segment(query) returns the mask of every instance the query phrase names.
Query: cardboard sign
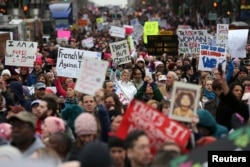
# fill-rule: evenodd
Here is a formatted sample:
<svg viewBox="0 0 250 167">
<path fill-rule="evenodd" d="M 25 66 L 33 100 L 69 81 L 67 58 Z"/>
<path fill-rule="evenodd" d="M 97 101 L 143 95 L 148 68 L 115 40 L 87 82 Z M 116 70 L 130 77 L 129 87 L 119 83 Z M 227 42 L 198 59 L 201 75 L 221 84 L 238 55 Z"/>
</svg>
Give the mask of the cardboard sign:
<svg viewBox="0 0 250 167">
<path fill-rule="evenodd" d="M 229 30 L 228 37 L 228 50 L 232 58 L 245 58 L 246 56 L 246 50 L 245 48 L 247 44 L 248 32 L 250 30 L 246 29 L 241 29 L 243 30 Z"/>
<path fill-rule="evenodd" d="M 123 64 L 125 64 L 131 62 L 130 52 L 129 51 L 129 47 L 127 41 L 128 40 L 122 40 L 124 41 L 114 42 L 116 43 L 111 43 L 109 44 L 112 56 L 114 63 L 118 65 Z"/>
<path fill-rule="evenodd" d="M 62 30 L 58 30 L 57 33 L 57 38 L 66 38 L 68 41 L 71 36 L 71 32 L 70 31 Z"/>
<path fill-rule="evenodd" d="M 169 141 L 174 141 L 180 145 L 184 147 L 187 143 L 191 134 L 191 131 L 187 128 L 168 118 L 164 115 L 141 101 L 137 100 L 133 100 L 130 104 L 126 111 L 122 121 L 115 135 L 122 139 L 125 139 L 127 135 L 130 131 L 138 129 L 143 130 L 148 134 L 146 135 L 150 138 L 151 148 L 153 153 L 158 149 L 159 149 L 164 142 Z"/>
<path fill-rule="evenodd" d="M 217 28 L 216 39 L 216 44 L 217 46 L 227 48 L 228 37 L 229 25 L 227 24 L 217 24 Z"/>
<path fill-rule="evenodd" d="M 105 75 L 109 64 L 107 61 L 102 61 L 95 59 L 87 58 L 85 57 L 82 62 L 80 72 L 76 83 L 75 90 L 79 91 L 79 92 L 94 96 L 97 91 L 101 88 L 105 79 Z"/>
<path fill-rule="evenodd" d="M 170 163 L 170 167 L 207 167 L 208 162 L 208 151 L 242 151 L 246 150 L 249 151 L 250 149 L 250 126 L 246 126 L 246 127 L 241 128 L 229 134 L 228 136 L 221 139 L 213 143 L 207 145 L 203 147 L 195 149 L 193 151 L 186 155 L 173 159 Z"/>
<path fill-rule="evenodd" d="M 86 19 L 78 19 L 78 26 L 80 26 L 84 27 L 88 25 L 88 20 Z"/>
<path fill-rule="evenodd" d="M 148 44 L 147 43 L 147 36 L 150 35 L 158 35 L 159 30 L 159 26 L 158 22 L 154 21 L 147 21 L 149 22 L 145 22 L 144 27 L 144 37 L 143 35 L 144 43 Z"/>
<path fill-rule="evenodd" d="M 225 72 L 226 68 L 226 49 L 221 47 L 205 45 L 200 45 L 200 57 L 199 59 L 198 70 L 205 71 L 212 71 L 213 68 L 217 68 L 218 64 L 223 62 L 222 67 Z"/>
<path fill-rule="evenodd" d="M 94 45 L 94 41 L 93 37 L 89 37 L 89 38 L 82 40 L 82 47 L 92 48 Z"/>
<path fill-rule="evenodd" d="M 75 49 L 59 47 L 58 52 L 57 63 L 56 67 L 57 73 L 58 76 L 62 76 L 66 77 L 77 78 L 79 74 L 81 66 L 81 63 L 84 57 L 89 57 L 89 58 L 101 60 L 101 54 L 97 52 L 88 51 Z"/>
<path fill-rule="evenodd" d="M 5 65 L 16 66 L 22 66 L 29 67 L 33 67 L 35 59 L 36 59 L 37 46 L 38 46 L 37 42 L 18 41 L 7 40 L 6 43 L 6 52 L 5 61 Z"/>
<path fill-rule="evenodd" d="M 111 26 L 111 27 L 109 31 L 110 35 L 114 37 L 125 38 L 125 28 L 123 27 Z"/>
<path fill-rule="evenodd" d="M 148 38 L 148 46 L 147 44 L 148 54 L 151 55 L 157 55 L 161 56 L 163 53 L 167 53 L 169 55 L 177 56 L 178 54 L 178 36 L 176 35 L 149 35 Z"/>
<path fill-rule="evenodd" d="M 192 53 L 199 54 L 200 52 L 200 44 L 207 44 L 208 42 L 207 30 L 178 30 L 177 33 L 179 41 L 179 52 L 182 53 Z"/>
</svg>

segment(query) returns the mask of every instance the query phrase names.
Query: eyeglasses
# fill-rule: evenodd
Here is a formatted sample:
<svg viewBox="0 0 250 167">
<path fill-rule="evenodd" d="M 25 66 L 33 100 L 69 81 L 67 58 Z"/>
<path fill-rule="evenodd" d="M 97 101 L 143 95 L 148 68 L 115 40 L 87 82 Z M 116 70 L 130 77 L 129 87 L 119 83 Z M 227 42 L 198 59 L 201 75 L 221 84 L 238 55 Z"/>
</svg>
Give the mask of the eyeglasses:
<svg viewBox="0 0 250 167">
<path fill-rule="evenodd" d="M 250 87 L 250 84 L 243 84 L 244 87 Z"/>
</svg>

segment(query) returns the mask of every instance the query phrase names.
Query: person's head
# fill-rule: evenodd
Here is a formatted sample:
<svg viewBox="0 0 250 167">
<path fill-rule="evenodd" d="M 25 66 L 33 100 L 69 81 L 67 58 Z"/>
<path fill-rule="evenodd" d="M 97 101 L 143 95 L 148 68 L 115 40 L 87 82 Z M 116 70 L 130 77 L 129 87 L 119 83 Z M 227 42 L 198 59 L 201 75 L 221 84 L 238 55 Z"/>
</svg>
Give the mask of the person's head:
<svg viewBox="0 0 250 167">
<path fill-rule="evenodd" d="M 145 64 L 145 60 L 142 58 L 138 58 L 136 61 L 137 66 L 141 68 L 144 68 Z"/>
<path fill-rule="evenodd" d="M 250 92 L 250 77 L 248 76 L 246 77 L 241 80 L 241 84 L 243 85 L 245 89 L 244 88 L 245 92 Z"/>
<path fill-rule="evenodd" d="M 174 83 L 174 81 L 178 80 L 178 77 L 175 72 L 171 71 L 170 70 L 167 74 L 166 79 L 167 77 L 166 81 L 166 85 L 170 87 L 172 87 Z"/>
<path fill-rule="evenodd" d="M 133 80 L 134 79 L 138 81 L 142 80 L 144 77 L 144 75 L 142 69 L 138 67 L 134 67 L 136 68 L 133 68 L 132 73 Z"/>
<path fill-rule="evenodd" d="M 17 106 L 10 106 L 9 105 L 10 109 L 7 113 L 6 119 L 7 118 L 8 120 L 11 116 L 16 115 L 20 112 L 25 111 L 25 108 L 21 107 L 23 106 L 19 106 L 15 105 Z"/>
<path fill-rule="evenodd" d="M 87 95 L 88 94 L 83 94 L 81 98 L 82 102 L 82 106 L 85 112 L 92 113 L 94 112 L 97 106 L 97 105 L 96 101 L 95 96 Z"/>
<path fill-rule="evenodd" d="M 211 92 L 212 91 L 213 91 L 212 87 L 213 81 L 213 79 L 207 79 L 205 82 L 205 88 L 206 90 Z"/>
<path fill-rule="evenodd" d="M 46 84 L 44 85 L 48 85 L 49 83 L 49 81 L 45 73 L 43 73 L 39 74 L 39 76 L 37 78 L 37 82 L 41 82 Z"/>
<path fill-rule="evenodd" d="M 172 160 L 177 157 L 181 155 L 175 152 L 176 151 L 171 151 L 159 150 L 156 154 L 153 161 L 151 165 L 153 167 L 165 167 L 170 165 L 171 160 Z"/>
<path fill-rule="evenodd" d="M 53 134 L 49 137 L 48 147 L 52 149 L 57 152 L 57 154 L 62 158 L 60 159 L 65 159 L 67 154 L 70 152 L 72 144 L 72 140 L 68 134 L 61 132 L 57 132 Z"/>
<path fill-rule="evenodd" d="M 81 113 L 76 119 L 74 123 L 75 133 L 77 136 L 78 140 L 81 144 L 82 146 L 90 142 L 92 142 L 97 139 L 98 135 L 98 125 L 99 127 L 97 120 L 94 116 L 93 114 L 87 113 Z"/>
<path fill-rule="evenodd" d="M 192 76 L 194 74 L 193 67 L 190 65 L 184 65 L 183 68 L 184 73 L 188 76 Z"/>
<path fill-rule="evenodd" d="M 213 91 L 216 95 L 217 96 L 219 97 L 221 95 L 222 91 L 222 89 L 220 83 L 219 84 L 217 80 L 214 80 L 212 84 L 212 87 Z"/>
<path fill-rule="evenodd" d="M 125 143 L 125 144 L 127 151 L 127 155 L 133 165 L 140 166 L 145 166 L 150 164 L 151 160 L 150 146 L 150 142 L 149 139 L 145 133 L 145 132 L 138 130 L 133 130 L 135 131 L 131 131 L 126 138 Z"/>
<path fill-rule="evenodd" d="M 70 47 L 73 48 L 77 47 L 76 46 L 76 39 L 72 38 L 71 38 L 69 42 L 70 43 Z"/>
<path fill-rule="evenodd" d="M 20 74 L 24 76 L 24 75 L 28 75 L 29 73 L 29 67 L 20 67 Z"/>
<path fill-rule="evenodd" d="M 232 93 L 238 100 L 242 100 L 241 99 L 243 95 L 244 89 L 244 86 L 240 83 L 237 82 L 233 83 L 229 86 L 231 94 Z"/>
<path fill-rule="evenodd" d="M 182 80 L 181 79 L 183 73 L 181 69 L 178 68 L 174 71 L 178 77 L 178 80 Z"/>
<path fill-rule="evenodd" d="M 155 64 L 155 71 L 159 71 L 164 72 L 164 64 L 160 61 L 156 61 Z"/>
<path fill-rule="evenodd" d="M 34 62 L 34 71 L 36 72 L 40 72 L 42 69 L 42 63 L 43 65 L 42 61 L 39 60 L 38 62 L 38 60 Z"/>
<path fill-rule="evenodd" d="M 147 104 L 153 108 L 157 110 L 159 110 L 159 102 L 155 100 L 152 99 L 148 101 Z"/>
<path fill-rule="evenodd" d="M 204 89 L 205 85 L 206 80 L 210 79 L 209 78 L 209 74 L 207 73 L 203 73 L 205 74 L 201 74 L 199 81 L 199 83 Z"/>
<path fill-rule="evenodd" d="M 31 110 L 34 115 L 34 116 L 38 117 L 38 107 L 41 101 L 42 100 L 34 100 L 33 102 L 32 100 L 31 106 Z"/>
<path fill-rule="evenodd" d="M 105 80 L 107 81 L 104 81 L 103 87 L 105 91 L 105 93 L 111 93 L 115 91 L 115 89 L 113 81 L 109 80 Z"/>
<path fill-rule="evenodd" d="M 171 151 L 175 152 L 179 155 L 181 155 L 182 151 L 179 145 L 174 142 L 168 141 L 170 142 L 166 142 L 163 144 L 161 149 L 165 151 Z"/>
<path fill-rule="evenodd" d="M 118 95 L 116 93 L 112 92 L 113 93 L 106 94 L 105 97 L 105 102 L 104 100 L 106 108 L 108 109 L 112 106 L 116 108 L 122 109 L 120 108 L 122 108 L 122 104 L 119 99 Z"/>
<path fill-rule="evenodd" d="M 75 86 L 75 83 L 73 82 L 69 83 L 67 85 L 67 92 L 66 90 L 67 94 L 67 97 L 70 98 L 75 97 L 76 93 L 75 92 L 75 88 L 74 90 Z"/>
<path fill-rule="evenodd" d="M 181 59 L 177 59 L 176 62 L 176 66 L 178 67 L 182 67 L 183 65 L 183 63 Z"/>
<path fill-rule="evenodd" d="M 45 95 L 41 100 L 41 101 L 37 109 L 38 114 L 37 114 L 39 119 L 44 120 L 46 117 L 51 116 L 56 116 L 58 115 L 57 112 L 58 103 L 56 97 L 52 95 Z"/>
<path fill-rule="evenodd" d="M 1 74 L 2 77 L 4 81 L 5 81 L 11 78 L 11 73 L 8 69 L 4 69 Z"/>
<path fill-rule="evenodd" d="M 123 166 L 125 162 L 126 156 L 126 150 L 124 145 L 124 141 L 123 140 L 118 138 L 114 136 L 111 136 L 108 141 L 109 151 L 113 160 L 114 167 L 115 166 Z"/>
<path fill-rule="evenodd" d="M 130 79 L 130 74 L 129 70 L 125 69 L 124 69 L 121 74 L 121 80 L 124 82 L 128 82 Z"/>
<path fill-rule="evenodd" d="M 10 123 L 12 127 L 12 131 L 11 135 L 13 143 L 19 148 L 24 146 L 22 145 L 32 144 L 32 141 L 34 137 L 36 125 L 36 120 L 35 116 L 31 113 L 24 111 L 23 111 L 15 115 L 11 116 L 8 120 Z"/>
<path fill-rule="evenodd" d="M 242 66 L 239 68 L 238 79 L 240 81 L 244 78 L 248 76 L 248 69 L 244 66 Z"/>
<path fill-rule="evenodd" d="M 163 99 L 160 103 L 159 106 L 159 111 L 161 111 L 164 115 L 168 115 L 169 114 L 170 106 L 170 101 L 168 100 Z"/>
<path fill-rule="evenodd" d="M 123 117 L 120 113 L 119 115 L 117 115 L 111 118 L 111 130 L 112 132 L 116 132 L 120 125 L 122 121 Z"/>
<path fill-rule="evenodd" d="M 0 123 L 0 138 L 5 139 L 3 140 L 9 141 L 11 138 L 11 125 L 8 123 Z"/>
<path fill-rule="evenodd" d="M 158 81 L 159 81 L 159 77 L 164 74 L 163 73 L 162 71 L 156 71 L 155 74 L 155 80 Z"/>
<path fill-rule="evenodd" d="M 53 82 L 55 78 L 54 79 L 54 74 L 51 72 L 47 72 L 46 74 L 46 78 L 47 77 L 49 82 Z"/>
<path fill-rule="evenodd" d="M 43 123 L 42 128 L 42 136 L 44 139 L 49 137 L 52 134 L 58 132 L 64 132 L 65 130 L 65 126 L 64 121 L 60 118 L 52 116 L 50 116 L 46 118 Z"/>
<path fill-rule="evenodd" d="M 189 108 L 193 105 L 194 101 L 194 97 L 192 93 L 189 91 L 183 91 L 181 92 L 177 95 L 176 99 L 175 103 L 176 101 L 177 106 Z"/>
<path fill-rule="evenodd" d="M 35 94 L 37 99 L 42 99 L 45 94 L 46 86 L 47 85 L 43 82 L 40 82 L 40 81 L 36 83 L 35 86 Z"/>
</svg>

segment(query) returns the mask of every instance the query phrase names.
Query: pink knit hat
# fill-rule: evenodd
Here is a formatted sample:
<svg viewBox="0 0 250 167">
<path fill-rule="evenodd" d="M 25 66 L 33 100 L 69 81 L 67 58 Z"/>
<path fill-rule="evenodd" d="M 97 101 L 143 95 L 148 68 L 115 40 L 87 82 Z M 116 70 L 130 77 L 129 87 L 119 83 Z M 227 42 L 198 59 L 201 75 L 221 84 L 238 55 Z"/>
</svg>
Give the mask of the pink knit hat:
<svg viewBox="0 0 250 167">
<path fill-rule="evenodd" d="M 75 128 L 75 132 L 77 135 L 78 136 L 85 135 L 96 134 L 97 132 L 97 123 L 95 118 L 92 114 L 88 113 L 83 113 L 79 115 L 76 119 L 74 123 Z"/>
<path fill-rule="evenodd" d="M 0 123 L 0 138 L 2 138 L 6 140 L 10 140 L 11 136 L 11 131 L 12 133 L 11 129 L 11 125 L 7 123 Z"/>
<path fill-rule="evenodd" d="M 163 65 L 164 64 L 160 61 L 156 61 L 155 63 L 154 61 L 155 67 L 156 69 L 159 65 Z"/>
<path fill-rule="evenodd" d="M 64 132 L 65 128 L 65 125 L 63 120 L 57 117 L 51 116 L 47 117 L 44 121 L 44 125 L 48 128 L 46 129 L 52 134 L 58 132 Z"/>
</svg>

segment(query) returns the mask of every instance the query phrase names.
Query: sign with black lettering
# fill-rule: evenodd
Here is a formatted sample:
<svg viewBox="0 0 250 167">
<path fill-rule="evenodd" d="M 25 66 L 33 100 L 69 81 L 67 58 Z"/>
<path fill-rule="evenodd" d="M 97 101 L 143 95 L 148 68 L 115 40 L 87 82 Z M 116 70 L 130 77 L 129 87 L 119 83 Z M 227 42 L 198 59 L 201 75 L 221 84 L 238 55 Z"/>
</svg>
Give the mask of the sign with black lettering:
<svg viewBox="0 0 250 167">
<path fill-rule="evenodd" d="M 7 40 L 6 43 L 6 52 L 5 61 L 5 65 L 16 66 L 20 66 L 33 67 L 35 59 L 36 59 L 37 46 L 38 46 L 37 42 L 18 41 Z"/>
<path fill-rule="evenodd" d="M 127 40 L 122 40 L 124 41 L 120 41 L 118 42 L 112 43 L 109 45 L 110 47 L 111 52 L 114 63 L 118 64 L 116 65 L 125 64 L 131 62 L 131 58 L 129 50 L 129 46 L 128 45 Z"/>
<path fill-rule="evenodd" d="M 154 55 L 159 56 L 163 54 L 163 53 L 167 53 L 169 55 L 174 55 L 172 56 L 178 55 L 178 36 L 176 35 L 148 35 L 147 40 L 148 38 L 148 46 L 147 44 L 148 54 L 150 55 Z"/>
</svg>

